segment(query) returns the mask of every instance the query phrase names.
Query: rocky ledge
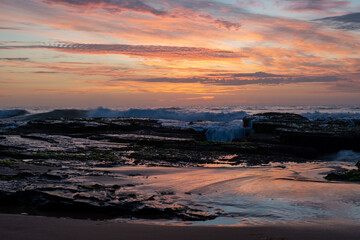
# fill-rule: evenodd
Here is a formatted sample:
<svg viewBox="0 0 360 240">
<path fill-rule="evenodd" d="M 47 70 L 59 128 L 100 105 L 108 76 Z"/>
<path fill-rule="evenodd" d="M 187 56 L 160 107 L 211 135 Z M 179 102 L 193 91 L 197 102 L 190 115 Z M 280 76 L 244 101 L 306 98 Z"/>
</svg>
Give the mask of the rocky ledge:
<svg viewBox="0 0 360 240">
<path fill-rule="evenodd" d="M 105 219 L 123 217 L 158 218 L 192 220 L 203 220 L 212 219 L 225 213 L 208 206 L 190 205 L 179 196 L 192 193 L 154 192 L 145 192 L 140 189 L 141 180 L 148 177 L 137 174 L 116 174 L 105 169 L 132 165 L 178 167 L 200 167 L 209 165 L 254 165 L 288 161 L 301 162 L 318 160 L 321 154 L 330 153 L 342 149 L 360 150 L 360 135 L 359 122 L 351 122 L 327 119 L 311 121 L 301 115 L 282 113 L 264 113 L 243 118 L 245 127 L 252 127 L 252 133 L 243 139 L 237 139 L 232 142 L 216 142 L 206 141 L 206 131 L 198 131 L 188 128 L 179 128 L 164 126 L 159 121 L 152 119 L 126 118 L 58 119 L 39 119 L 26 122 L 1 122 L 0 141 L 0 211 L 9 212 Z M 330 180 L 345 180 L 344 173 L 338 173 L 326 177 Z M 360 172 L 356 172 L 350 172 L 352 177 Z"/>
<path fill-rule="evenodd" d="M 243 119 L 245 127 L 252 127 L 254 133 L 249 136 L 248 140 L 256 142 L 268 142 L 288 145 L 300 147 L 307 147 L 313 150 L 317 155 L 336 152 L 337 151 L 345 149 L 359 151 L 360 149 L 360 123 L 359 119 L 335 119 L 327 118 L 312 120 L 312 121 L 300 115 L 289 113 L 274 113 L 270 112 L 268 113 L 257 114 L 250 116 L 248 116 Z"/>
</svg>

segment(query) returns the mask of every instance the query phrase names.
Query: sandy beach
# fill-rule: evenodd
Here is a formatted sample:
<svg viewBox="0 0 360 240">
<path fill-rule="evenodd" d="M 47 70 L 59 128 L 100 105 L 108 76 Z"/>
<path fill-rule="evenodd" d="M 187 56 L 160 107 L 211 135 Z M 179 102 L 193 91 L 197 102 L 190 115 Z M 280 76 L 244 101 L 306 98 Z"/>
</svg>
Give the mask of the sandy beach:
<svg viewBox="0 0 360 240">
<path fill-rule="evenodd" d="M 108 221 L 100 221 L 80 220 L 60 218 L 54 218 L 38 216 L 30 216 L 6 214 L 0 214 L 0 239 L 9 240 L 24 240 L 31 239 L 44 240 L 51 239 L 55 240 L 66 239 L 87 239 L 85 240 L 100 239 L 106 240 L 115 239 L 131 239 L 138 240 L 155 239 L 159 240 L 166 239 L 178 240 L 189 239 L 205 240 L 216 239 L 259 240 L 264 239 L 268 240 L 273 239 L 295 240 L 312 239 L 320 240 L 343 239 L 358 239 L 360 234 L 360 229 L 354 225 L 323 225 L 291 226 L 283 225 L 261 226 L 232 227 L 216 226 L 168 226 L 132 223 Z"/>
</svg>

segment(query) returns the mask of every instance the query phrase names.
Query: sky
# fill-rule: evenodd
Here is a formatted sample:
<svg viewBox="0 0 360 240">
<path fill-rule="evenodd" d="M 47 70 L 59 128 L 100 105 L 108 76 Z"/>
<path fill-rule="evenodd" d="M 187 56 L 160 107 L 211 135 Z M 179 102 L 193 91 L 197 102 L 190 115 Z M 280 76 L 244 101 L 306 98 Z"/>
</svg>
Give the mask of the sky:
<svg viewBox="0 0 360 240">
<path fill-rule="evenodd" d="M 360 0 L 354 0 L 178 0 L 0 0 L 0 107 L 30 106 L 82 106 L 86 107 L 103 106 L 111 107 L 120 106 L 138 107 L 153 106 L 218 106 L 241 105 L 353 105 L 360 104 Z"/>
</svg>

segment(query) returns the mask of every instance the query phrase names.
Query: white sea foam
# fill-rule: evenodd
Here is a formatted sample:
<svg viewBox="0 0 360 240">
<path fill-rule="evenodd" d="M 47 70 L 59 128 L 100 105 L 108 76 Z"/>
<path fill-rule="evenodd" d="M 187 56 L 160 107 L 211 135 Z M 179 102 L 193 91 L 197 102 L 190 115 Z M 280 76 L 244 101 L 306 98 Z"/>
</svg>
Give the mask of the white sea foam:
<svg viewBox="0 0 360 240">
<path fill-rule="evenodd" d="M 353 119 L 351 118 L 359 119 L 360 117 L 360 112 L 329 112 L 315 111 L 313 112 L 301 113 L 301 115 L 306 117 L 310 119 L 311 120 L 322 118 L 344 119 Z"/>
<path fill-rule="evenodd" d="M 163 124 L 161 125 L 180 128 L 191 128 L 197 131 L 205 131 L 206 138 L 210 141 L 214 141 L 229 142 L 235 139 L 239 139 L 244 138 L 247 133 L 251 131 L 251 128 L 247 128 L 243 127 L 243 120 L 236 120 L 228 122 L 222 122 L 202 121 L 190 122 L 175 120 L 164 120 L 159 121 Z"/>
<path fill-rule="evenodd" d="M 225 123 L 218 123 L 211 125 L 208 126 L 206 132 L 206 136 L 209 141 L 216 141 L 229 142 L 235 139 L 240 139 L 245 137 L 246 133 L 250 131 L 250 128 L 246 128 L 242 126 L 242 121 L 232 121 L 232 122 L 224 124 Z"/>
<path fill-rule="evenodd" d="M 350 150 L 342 150 L 334 154 L 331 155 L 327 158 L 330 160 L 334 161 L 351 162 L 358 162 L 360 159 L 360 153 Z"/>
</svg>

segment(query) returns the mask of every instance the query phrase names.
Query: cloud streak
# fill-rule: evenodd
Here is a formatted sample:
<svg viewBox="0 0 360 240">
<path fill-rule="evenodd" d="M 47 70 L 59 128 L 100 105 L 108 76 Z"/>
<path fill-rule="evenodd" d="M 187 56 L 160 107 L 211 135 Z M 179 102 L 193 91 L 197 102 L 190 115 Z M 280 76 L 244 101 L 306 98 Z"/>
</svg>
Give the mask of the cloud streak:
<svg viewBox="0 0 360 240">
<path fill-rule="evenodd" d="M 88 11 L 100 9 L 104 10 L 111 14 L 120 14 L 126 11 L 128 11 L 145 14 L 150 14 L 156 17 L 169 18 L 187 18 L 189 19 L 208 22 L 220 28 L 224 28 L 230 31 L 233 30 L 239 30 L 241 26 L 240 22 L 235 22 L 222 17 L 216 17 L 209 14 L 203 14 L 204 9 L 216 10 L 218 8 L 226 10 L 229 12 L 239 13 L 240 9 L 232 7 L 222 3 L 217 2 L 205 1 L 198 2 L 194 1 L 186 1 L 156 0 L 148 1 L 134 0 L 86 0 L 88 1 L 80 0 L 45 0 L 44 2 L 54 6 L 58 5 L 72 8 L 82 12 L 85 10 Z M 160 8 L 152 7 L 151 4 L 163 7 Z"/>
<path fill-rule="evenodd" d="M 137 57 L 152 58 L 175 59 L 182 60 L 180 59 L 193 60 L 205 60 L 228 59 L 236 59 L 244 57 L 240 52 L 205 48 L 189 47 L 164 46 L 148 45 L 137 45 L 115 44 L 90 44 L 68 43 L 64 43 L 60 44 L 47 45 L 9 46 L 0 46 L 0 49 L 48 49 L 70 53 L 85 54 L 116 54 Z"/>
<path fill-rule="evenodd" d="M 350 3 L 349 1 L 329 0 L 282 0 L 278 1 L 281 3 L 285 3 L 287 7 L 285 7 L 289 10 L 296 11 L 325 11 L 331 9 L 335 9 L 348 6 Z"/>
<path fill-rule="evenodd" d="M 216 85 L 223 86 L 232 86 L 255 85 L 277 85 L 284 84 L 307 83 L 325 83 L 343 81 L 348 81 L 348 79 L 339 77 L 334 75 L 322 76 L 286 76 L 273 74 L 262 72 L 258 72 L 256 73 L 240 73 L 224 75 L 220 77 L 214 78 L 213 75 L 209 76 L 200 77 L 180 78 L 169 78 L 165 77 L 161 78 L 135 79 L 125 79 L 128 81 L 135 81 L 155 83 L 195 83 Z M 113 80 L 108 81 L 111 82 L 120 82 L 125 80 L 123 79 L 117 79 Z"/>
<path fill-rule="evenodd" d="M 0 30 L 21 30 L 18 28 L 10 27 L 6 27 L 0 26 Z"/>
<path fill-rule="evenodd" d="M 314 20 L 317 21 L 321 21 L 326 23 L 338 29 L 351 30 L 360 30 L 360 14 L 358 11 L 357 13 L 353 13 L 339 16 L 329 17 L 318 19 Z"/>
<path fill-rule="evenodd" d="M 0 62 L 1 60 L 10 61 L 27 61 L 31 59 L 27 58 L 15 58 L 9 57 L 7 58 L 0 58 Z M 0 48 L 1 50 L 1 46 Z"/>
<path fill-rule="evenodd" d="M 129 10 L 137 12 L 146 13 L 150 13 L 159 16 L 168 14 L 166 11 L 157 9 L 146 4 L 142 1 L 138 0 L 85 0 L 87 1 L 81 0 L 45 0 L 45 2 L 54 5 L 63 5 L 71 7 L 80 8 L 86 8 L 91 9 L 102 8 L 112 13 L 118 13 L 125 10 Z"/>
</svg>

